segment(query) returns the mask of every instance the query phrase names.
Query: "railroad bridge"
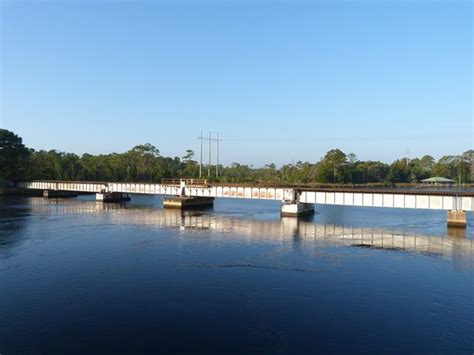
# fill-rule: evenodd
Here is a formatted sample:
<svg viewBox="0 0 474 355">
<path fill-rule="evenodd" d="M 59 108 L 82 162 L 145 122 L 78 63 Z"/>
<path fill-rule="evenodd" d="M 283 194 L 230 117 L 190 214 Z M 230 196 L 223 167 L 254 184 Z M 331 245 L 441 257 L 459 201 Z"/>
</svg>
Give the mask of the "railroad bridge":
<svg viewBox="0 0 474 355">
<path fill-rule="evenodd" d="M 218 185 L 212 185 L 202 179 L 165 179 L 160 183 L 104 182 L 70 181 L 38 181 L 18 182 L 17 187 L 25 189 L 42 190 L 45 197 L 66 197 L 81 194 L 96 194 L 96 199 L 105 202 L 113 202 L 129 200 L 131 194 L 165 195 L 164 208 L 199 208 L 212 206 L 214 198 L 236 198 L 254 200 L 272 200 L 281 201 L 281 216 L 299 216 L 314 213 L 314 204 L 320 204 L 371 207 L 446 210 L 448 226 L 461 227 L 466 228 L 466 212 L 474 212 L 474 192 L 457 190 L 393 189 L 343 188 L 300 188 Z"/>
</svg>

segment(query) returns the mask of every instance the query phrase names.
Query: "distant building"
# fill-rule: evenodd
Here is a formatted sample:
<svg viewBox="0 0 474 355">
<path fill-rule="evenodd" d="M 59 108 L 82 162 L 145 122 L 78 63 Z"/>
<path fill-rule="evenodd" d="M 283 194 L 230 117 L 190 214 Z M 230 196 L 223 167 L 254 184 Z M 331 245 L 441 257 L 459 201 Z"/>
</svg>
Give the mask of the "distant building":
<svg viewBox="0 0 474 355">
<path fill-rule="evenodd" d="M 439 185 L 443 186 L 450 185 L 454 184 L 456 182 L 454 180 L 442 177 L 432 177 L 430 178 L 421 180 L 421 181 L 423 184 L 439 186 Z"/>
</svg>

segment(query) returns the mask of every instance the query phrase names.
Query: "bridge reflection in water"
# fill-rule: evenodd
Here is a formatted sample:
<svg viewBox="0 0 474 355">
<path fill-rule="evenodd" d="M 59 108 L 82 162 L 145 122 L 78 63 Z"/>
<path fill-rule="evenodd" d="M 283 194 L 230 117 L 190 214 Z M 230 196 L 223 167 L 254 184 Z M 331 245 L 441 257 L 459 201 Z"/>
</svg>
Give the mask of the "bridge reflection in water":
<svg viewBox="0 0 474 355">
<path fill-rule="evenodd" d="M 316 241 L 321 245 L 334 246 L 348 246 L 400 251 L 405 251 L 449 258 L 463 257 L 474 261 L 474 240 L 466 238 L 465 230 L 448 230 L 448 235 L 443 237 L 431 235 L 415 234 L 409 232 L 391 231 L 386 229 L 344 226 L 321 224 L 293 218 L 283 218 L 276 220 L 255 220 L 237 216 L 231 217 L 214 213 L 208 213 L 200 211 L 187 211 L 125 206 L 121 204 L 105 204 L 95 201 L 63 200 L 65 199 L 49 200 L 41 198 L 29 198 L 33 213 L 72 214 L 93 214 L 97 216 L 107 215 L 108 221 L 113 224 L 149 226 L 159 228 L 189 230 L 196 229 L 225 234 L 230 233 L 236 238 L 244 239 L 249 242 L 260 240 L 279 241 L 297 240 Z M 99 223 L 104 223 L 102 218 Z"/>
</svg>

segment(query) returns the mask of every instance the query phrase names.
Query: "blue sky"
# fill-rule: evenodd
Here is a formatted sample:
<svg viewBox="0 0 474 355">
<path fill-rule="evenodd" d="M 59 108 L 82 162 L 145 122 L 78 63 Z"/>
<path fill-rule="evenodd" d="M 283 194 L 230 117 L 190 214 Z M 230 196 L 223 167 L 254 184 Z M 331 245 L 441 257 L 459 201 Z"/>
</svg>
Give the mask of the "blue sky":
<svg viewBox="0 0 474 355">
<path fill-rule="evenodd" d="M 473 140 L 472 97 L 472 3 L 451 1 L 316 1 L 294 2 L 250 1 L 210 2 L 189 1 L 173 2 L 136 1 L 1 1 L 1 127 L 14 131 L 23 137 L 26 144 L 37 149 L 57 149 L 79 153 L 104 153 L 125 151 L 137 144 L 149 142 L 157 146 L 164 155 L 181 156 L 189 148 L 199 151 L 197 137 L 201 129 L 219 131 L 223 139 L 221 156 L 224 163 L 239 162 L 258 165 L 270 162 L 318 161 L 328 149 L 338 147 L 363 159 L 390 161 L 401 156 L 456 154 L 471 148 Z"/>
</svg>

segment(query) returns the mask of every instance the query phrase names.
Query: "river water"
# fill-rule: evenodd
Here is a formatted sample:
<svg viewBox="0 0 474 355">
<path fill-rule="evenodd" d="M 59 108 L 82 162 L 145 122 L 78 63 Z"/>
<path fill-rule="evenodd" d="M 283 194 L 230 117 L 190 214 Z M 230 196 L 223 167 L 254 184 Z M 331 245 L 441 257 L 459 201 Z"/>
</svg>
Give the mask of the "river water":
<svg viewBox="0 0 474 355">
<path fill-rule="evenodd" d="M 132 201 L 123 205 L 98 203 L 87 197 L 59 200 L 36 198 L 0 198 L 0 354 L 147 353 L 286 354 L 345 353 L 449 353 L 472 354 L 474 350 L 474 220 L 469 215 L 467 231 L 446 230 L 446 212 L 326 206 L 316 206 L 317 215 L 303 220 L 279 217 L 279 204 L 274 202 L 217 199 L 213 210 L 188 212 L 162 210 L 159 197 L 133 196 Z"/>
</svg>

